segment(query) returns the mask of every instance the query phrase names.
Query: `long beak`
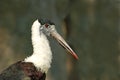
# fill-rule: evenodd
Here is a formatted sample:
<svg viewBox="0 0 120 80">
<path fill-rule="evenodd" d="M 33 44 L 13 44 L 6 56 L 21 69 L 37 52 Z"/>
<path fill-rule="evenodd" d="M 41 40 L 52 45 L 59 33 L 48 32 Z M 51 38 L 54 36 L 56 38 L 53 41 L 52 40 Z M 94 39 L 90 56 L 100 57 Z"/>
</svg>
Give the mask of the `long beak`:
<svg viewBox="0 0 120 80">
<path fill-rule="evenodd" d="M 76 54 L 67 43 L 56 31 L 52 32 L 51 31 L 51 36 L 52 36 L 58 41 L 60 45 L 64 47 L 69 53 L 71 53 L 72 56 L 76 59 L 78 59 L 78 56 Z"/>
</svg>

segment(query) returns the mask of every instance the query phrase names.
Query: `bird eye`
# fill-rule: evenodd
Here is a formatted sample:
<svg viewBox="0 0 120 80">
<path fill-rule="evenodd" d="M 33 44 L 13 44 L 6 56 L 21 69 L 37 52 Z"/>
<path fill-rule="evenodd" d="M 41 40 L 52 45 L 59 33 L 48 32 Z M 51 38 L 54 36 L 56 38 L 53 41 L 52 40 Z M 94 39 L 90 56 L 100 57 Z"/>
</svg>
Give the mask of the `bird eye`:
<svg viewBox="0 0 120 80">
<path fill-rule="evenodd" d="M 47 24 L 45 24 L 45 26 L 47 29 L 49 25 Z"/>
</svg>

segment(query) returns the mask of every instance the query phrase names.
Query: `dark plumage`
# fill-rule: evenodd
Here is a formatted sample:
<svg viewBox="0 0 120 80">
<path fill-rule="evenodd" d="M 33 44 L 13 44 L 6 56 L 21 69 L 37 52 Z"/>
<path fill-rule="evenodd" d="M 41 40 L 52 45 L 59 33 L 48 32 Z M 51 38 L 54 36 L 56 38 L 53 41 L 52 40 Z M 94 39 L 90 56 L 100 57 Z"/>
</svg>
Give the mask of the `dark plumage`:
<svg viewBox="0 0 120 80">
<path fill-rule="evenodd" d="M 46 76 L 46 74 L 41 72 L 42 71 L 38 71 L 33 64 L 33 63 L 28 62 L 24 62 L 20 61 L 10 66 L 6 69 L 0 74 L 0 80 L 45 80 Z"/>
<path fill-rule="evenodd" d="M 54 23 L 47 19 L 38 19 L 38 20 L 41 24 L 42 25 L 47 24 L 45 23 L 52 25 L 56 25 Z"/>
</svg>

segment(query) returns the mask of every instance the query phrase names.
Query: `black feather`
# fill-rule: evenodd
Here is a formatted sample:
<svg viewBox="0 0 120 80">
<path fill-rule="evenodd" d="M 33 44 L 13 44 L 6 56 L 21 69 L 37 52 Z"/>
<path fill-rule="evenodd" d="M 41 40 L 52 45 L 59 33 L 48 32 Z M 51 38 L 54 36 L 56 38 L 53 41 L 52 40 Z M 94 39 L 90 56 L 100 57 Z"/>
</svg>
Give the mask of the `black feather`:
<svg viewBox="0 0 120 80">
<path fill-rule="evenodd" d="M 41 72 L 42 71 L 38 71 L 34 65 L 35 64 L 28 62 L 24 62 L 20 61 L 18 62 L 17 62 L 14 64 L 10 66 L 6 69 L 0 73 L 0 80 L 45 80 L 46 76 L 46 74 Z"/>
<path fill-rule="evenodd" d="M 38 20 L 41 24 L 42 25 L 47 24 L 45 23 L 52 25 L 54 25 L 54 23 L 47 19 L 38 19 Z"/>
</svg>

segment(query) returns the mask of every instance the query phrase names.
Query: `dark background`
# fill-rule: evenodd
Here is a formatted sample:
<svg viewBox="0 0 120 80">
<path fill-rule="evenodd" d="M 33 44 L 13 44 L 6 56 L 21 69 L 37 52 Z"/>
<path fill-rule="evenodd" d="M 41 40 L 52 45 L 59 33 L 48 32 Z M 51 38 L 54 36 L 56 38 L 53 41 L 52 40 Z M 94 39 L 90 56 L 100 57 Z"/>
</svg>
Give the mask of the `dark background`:
<svg viewBox="0 0 120 80">
<path fill-rule="evenodd" d="M 26 57 L 32 54 L 31 35 L 31 26 L 34 21 L 38 18 L 47 18 L 54 22 L 58 31 L 66 40 L 72 47 L 75 50 L 79 57 L 79 60 L 77 61 L 70 56 L 70 55 L 65 53 L 67 52 L 52 39 L 50 39 L 50 41 L 53 53 L 53 61 L 52 66 L 47 75 L 47 80 L 120 80 L 120 0 L 1 0 L 0 3 L 0 72 L 6 68 L 10 65 L 17 61 L 22 60 Z"/>
</svg>

